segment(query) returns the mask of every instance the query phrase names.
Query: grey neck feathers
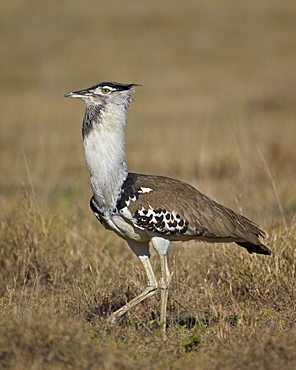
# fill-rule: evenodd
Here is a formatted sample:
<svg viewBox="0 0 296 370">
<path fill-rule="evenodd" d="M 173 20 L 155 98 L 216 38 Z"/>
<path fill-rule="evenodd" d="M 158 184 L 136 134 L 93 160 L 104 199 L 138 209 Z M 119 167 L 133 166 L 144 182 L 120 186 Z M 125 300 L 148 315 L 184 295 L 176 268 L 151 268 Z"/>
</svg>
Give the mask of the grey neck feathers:
<svg viewBox="0 0 296 370">
<path fill-rule="evenodd" d="M 82 128 L 82 132 L 83 140 L 87 134 L 90 132 L 92 128 L 97 122 L 99 118 L 100 113 L 104 107 L 104 105 L 100 105 L 90 104 L 88 103 L 86 107 Z"/>
<path fill-rule="evenodd" d="M 89 170 L 92 189 L 96 201 L 102 213 L 109 214 L 114 210 L 121 190 L 122 185 L 128 175 L 126 166 L 124 149 L 125 143 L 125 130 L 127 122 L 127 114 L 124 106 L 110 103 L 100 107 L 87 106 L 83 123 L 83 142 L 86 162 Z"/>
</svg>

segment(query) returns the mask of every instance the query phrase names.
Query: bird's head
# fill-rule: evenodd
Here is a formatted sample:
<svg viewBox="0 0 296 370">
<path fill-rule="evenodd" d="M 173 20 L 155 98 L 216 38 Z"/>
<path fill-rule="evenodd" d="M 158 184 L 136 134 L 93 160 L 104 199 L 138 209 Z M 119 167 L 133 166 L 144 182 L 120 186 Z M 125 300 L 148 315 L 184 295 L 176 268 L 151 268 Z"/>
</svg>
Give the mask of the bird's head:
<svg viewBox="0 0 296 370">
<path fill-rule="evenodd" d="M 68 93 L 63 96 L 73 98 L 79 98 L 85 101 L 86 105 L 94 105 L 103 106 L 110 103 L 123 106 L 128 109 L 129 104 L 133 99 L 131 95 L 134 86 L 140 86 L 137 84 L 125 84 L 113 82 L 102 82 L 89 88 L 81 90 Z"/>
</svg>

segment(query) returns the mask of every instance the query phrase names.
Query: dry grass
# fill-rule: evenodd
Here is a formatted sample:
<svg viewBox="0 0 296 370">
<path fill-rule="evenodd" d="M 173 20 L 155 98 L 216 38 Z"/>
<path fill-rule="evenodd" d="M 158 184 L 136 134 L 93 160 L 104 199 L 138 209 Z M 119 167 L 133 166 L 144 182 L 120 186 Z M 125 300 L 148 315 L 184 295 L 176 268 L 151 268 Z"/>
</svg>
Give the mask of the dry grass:
<svg viewBox="0 0 296 370">
<path fill-rule="evenodd" d="M 31 0 L 24 2 L 2 2 L 0 8 L 2 57 L 0 62 L 1 130 L 0 206 L 1 212 L 0 287 L 0 366 L 4 368 L 150 369 L 184 368 L 205 369 L 294 369 L 296 361 L 295 300 L 296 157 L 295 102 L 295 36 L 296 7 L 293 1 L 200 1 L 196 2 L 166 1 L 68 1 L 39 2 Z M 256 220 L 267 232 L 266 242 L 274 252 L 272 257 L 252 256 L 234 245 L 176 244 L 170 249 L 171 268 L 174 272 L 169 299 L 167 341 L 161 338 L 157 324 L 159 312 L 158 296 L 143 302 L 111 328 L 104 320 L 109 313 L 140 292 L 145 281 L 144 273 L 124 241 L 101 227 L 88 210 L 90 187 L 81 145 L 80 126 L 84 106 L 61 98 L 65 93 L 104 80 L 143 83 L 132 107 L 127 135 L 127 161 L 131 171 L 160 174 L 184 179 L 214 198 Z M 152 260 L 158 270 L 157 258 Z"/>
</svg>

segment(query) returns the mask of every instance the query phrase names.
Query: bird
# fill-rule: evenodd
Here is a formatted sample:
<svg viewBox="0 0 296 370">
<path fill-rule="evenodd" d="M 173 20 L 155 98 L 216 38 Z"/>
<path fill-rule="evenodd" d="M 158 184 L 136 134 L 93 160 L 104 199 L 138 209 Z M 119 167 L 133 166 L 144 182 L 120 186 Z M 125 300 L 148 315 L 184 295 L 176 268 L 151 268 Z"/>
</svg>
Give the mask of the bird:
<svg viewBox="0 0 296 370">
<path fill-rule="evenodd" d="M 147 286 L 140 294 L 128 302 L 109 316 L 109 322 L 114 323 L 131 308 L 160 291 L 160 315 L 159 326 L 165 337 L 167 325 L 166 313 L 167 309 L 168 291 L 171 280 L 167 256 L 171 242 L 193 240 L 213 243 L 222 242 L 232 242 L 252 253 L 270 255 L 272 251 L 259 240 L 265 234 L 254 222 L 211 199 L 187 183 L 169 177 L 150 175 L 128 172 L 125 156 L 125 132 L 128 118 L 127 111 L 133 99 L 132 94 L 139 85 L 134 83 L 101 82 L 85 89 L 66 93 L 65 97 L 82 99 L 85 103 L 85 110 L 82 126 L 82 136 L 85 159 L 90 175 L 90 181 L 93 194 L 90 200 L 90 208 L 94 215 L 106 229 L 111 230 L 124 239 L 143 265 L 147 278 Z M 150 262 L 150 248 L 152 244 L 160 259 L 160 279 L 157 280 Z"/>
</svg>

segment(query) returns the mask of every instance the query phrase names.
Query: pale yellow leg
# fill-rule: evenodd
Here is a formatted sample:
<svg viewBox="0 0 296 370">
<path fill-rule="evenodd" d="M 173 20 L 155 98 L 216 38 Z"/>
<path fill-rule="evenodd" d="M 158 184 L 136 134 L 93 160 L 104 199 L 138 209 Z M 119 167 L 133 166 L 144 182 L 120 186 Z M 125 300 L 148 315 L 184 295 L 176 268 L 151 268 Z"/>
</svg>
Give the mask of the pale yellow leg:
<svg viewBox="0 0 296 370">
<path fill-rule="evenodd" d="M 153 271 L 150 261 L 148 257 L 142 257 L 144 258 L 139 257 L 141 261 L 146 272 L 146 273 L 148 280 L 148 285 L 146 288 L 141 294 L 134 298 L 126 304 L 116 311 L 111 314 L 108 319 L 109 323 L 114 323 L 116 319 L 123 315 L 125 313 L 133 307 L 139 303 L 147 298 L 152 296 L 156 294 L 158 290 L 158 284 Z"/>
<path fill-rule="evenodd" d="M 168 267 L 167 259 L 167 255 L 160 255 L 160 256 L 161 278 L 159 283 L 159 287 L 161 292 L 161 297 L 160 318 L 160 322 L 161 328 L 163 335 L 165 335 L 166 329 L 166 313 L 167 309 L 168 291 L 169 286 L 171 278 L 171 276 Z"/>
</svg>

